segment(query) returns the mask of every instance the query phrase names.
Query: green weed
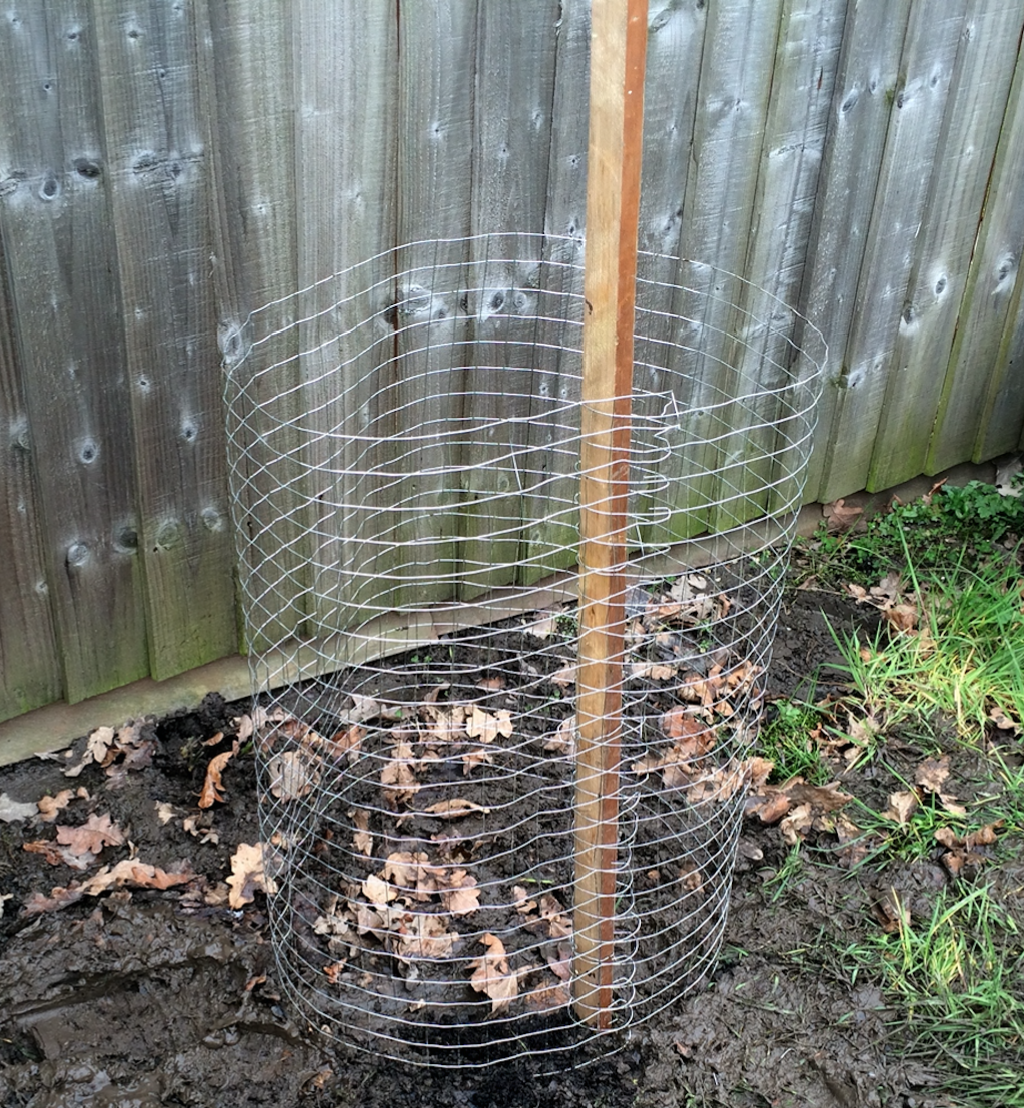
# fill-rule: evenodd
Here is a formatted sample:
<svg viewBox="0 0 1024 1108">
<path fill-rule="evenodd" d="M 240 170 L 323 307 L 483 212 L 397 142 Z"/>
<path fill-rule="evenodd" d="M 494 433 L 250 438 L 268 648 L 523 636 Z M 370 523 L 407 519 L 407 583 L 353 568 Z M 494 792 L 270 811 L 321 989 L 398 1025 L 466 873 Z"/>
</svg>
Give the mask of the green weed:
<svg viewBox="0 0 1024 1108">
<path fill-rule="evenodd" d="M 812 736 L 825 714 L 812 704 L 800 701 L 779 700 L 773 703 L 770 718 L 762 725 L 759 737 L 759 753 L 775 763 L 770 779 L 772 783 L 784 782 L 798 775 L 812 785 L 825 785 L 832 777 L 832 771 L 821 755 Z"/>
<path fill-rule="evenodd" d="M 942 486 L 931 495 L 905 504 L 898 503 L 870 517 L 862 529 L 831 535 L 824 524 L 798 548 L 814 576 L 824 584 L 842 587 L 848 582 L 869 585 L 903 563 L 907 549 L 914 564 L 925 570 L 941 569 L 954 560 L 956 552 L 968 551 L 974 562 L 1005 556 L 1007 544 L 1024 537 L 1024 496 L 1005 496 L 989 485 L 975 480 L 962 487 Z"/>
</svg>

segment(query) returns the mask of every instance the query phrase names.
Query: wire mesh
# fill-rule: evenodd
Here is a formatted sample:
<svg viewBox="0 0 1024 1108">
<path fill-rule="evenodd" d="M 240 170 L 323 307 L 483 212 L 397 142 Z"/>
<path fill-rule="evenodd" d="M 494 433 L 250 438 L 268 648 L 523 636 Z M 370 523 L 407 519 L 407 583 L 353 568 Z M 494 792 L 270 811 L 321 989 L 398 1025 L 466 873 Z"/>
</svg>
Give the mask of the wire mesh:
<svg viewBox="0 0 1024 1108">
<path fill-rule="evenodd" d="M 410 244 L 381 254 L 256 312 L 224 343 L 233 498 L 254 696 L 261 833 L 273 942 L 282 984 L 310 1022 L 358 1047 L 407 1061 L 448 1067 L 599 1044 L 599 1053 L 706 979 L 721 944 L 757 721 L 813 425 L 824 348 L 819 332 L 768 292 L 705 264 L 641 255 L 630 429 L 627 582 L 616 800 L 605 834 L 615 849 L 610 1018 L 599 1025 L 579 1018 L 579 974 L 574 946 L 574 806 L 579 788 L 574 710 L 578 633 L 577 588 L 583 244 L 575 239 L 516 234 Z"/>
</svg>

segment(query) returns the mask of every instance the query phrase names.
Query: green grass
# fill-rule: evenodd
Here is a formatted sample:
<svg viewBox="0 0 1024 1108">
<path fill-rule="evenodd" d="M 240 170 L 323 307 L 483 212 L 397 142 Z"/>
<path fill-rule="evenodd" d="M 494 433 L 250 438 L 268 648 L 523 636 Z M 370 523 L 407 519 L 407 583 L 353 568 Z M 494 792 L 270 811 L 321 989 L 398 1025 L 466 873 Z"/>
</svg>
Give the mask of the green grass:
<svg viewBox="0 0 1024 1108">
<path fill-rule="evenodd" d="M 1008 1082 L 1009 1060 L 1024 1051 L 1024 945 L 1021 930 L 1010 914 L 994 901 L 989 886 L 979 886 L 963 894 L 948 889 L 937 897 L 929 919 L 913 920 L 905 905 L 901 905 L 897 927 L 892 933 L 876 932 L 864 943 L 851 948 L 847 954 L 860 968 L 880 978 L 887 997 L 897 1011 L 912 1054 L 932 1059 L 941 1058 L 951 1072 L 950 1089 L 960 1104 L 1024 1106 L 1024 1081 Z M 985 1100 L 997 1087 L 1001 1100 Z"/>
<path fill-rule="evenodd" d="M 963 489 L 940 489 L 931 499 L 893 509 L 871 520 L 860 534 L 819 535 L 809 544 L 807 559 L 820 582 L 845 589 L 848 583 L 870 588 L 895 569 L 902 577 L 894 602 L 913 605 L 917 627 L 907 632 L 888 622 L 883 611 L 877 633 L 833 633 L 842 661 L 837 668 L 847 688 L 830 720 L 801 718 L 805 705 L 777 705 L 777 731 L 767 737 L 782 764 L 803 767 L 816 753 L 799 736 L 807 736 L 816 725 L 820 733 L 846 735 L 845 764 L 839 766 L 843 788 L 855 795 L 844 814 L 860 833 L 862 851 L 851 864 L 851 880 L 868 873 L 874 883 L 896 863 L 898 872 L 945 857 L 945 843 L 953 837 L 961 861 L 951 872 L 962 872 L 939 892 L 927 892 L 914 900 L 917 916 L 893 889 L 897 915 L 888 932 L 873 915 L 860 938 L 843 955 L 856 981 L 868 977 L 881 987 L 907 1054 L 925 1061 L 941 1077 L 941 1089 L 933 1090 L 958 1108 L 1024 1108 L 1024 918 L 1019 899 L 1000 901 L 991 880 L 991 864 L 1014 861 L 1024 832 L 1024 766 L 1020 762 L 1022 736 L 1011 724 L 1024 720 L 1024 579 L 1020 548 L 1012 540 L 1024 534 L 1024 497 L 1004 497 L 977 482 Z M 937 796 L 914 780 L 914 770 L 926 758 L 960 750 L 959 765 L 970 774 L 969 800 Z M 813 880 L 813 856 L 794 852 L 768 885 L 770 899 L 776 901 L 799 865 L 802 879 Z M 959 869 L 971 834 L 998 828 L 998 840 L 964 870 Z M 914 795 L 918 803 L 901 816 L 887 799 L 892 794 Z M 963 778 L 951 779 L 950 790 L 963 792 Z"/>
<path fill-rule="evenodd" d="M 977 570 L 965 568 L 962 554 L 942 573 L 931 573 L 909 563 L 910 586 L 906 598 L 919 609 L 919 629 L 914 633 L 891 631 L 884 626 L 866 643 L 858 634 L 834 634 L 843 662 L 840 667 L 855 695 L 871 715 L 883 717 L 889 726 L 915 714 L 926 718 L 939 712 L 955 720 L 960 736 L 969 741 L 981 741 L 994 709 L 1019 720 L 1024 718 L 1024 601 L 1016 559 L 983 563 Z"/>
</svg>

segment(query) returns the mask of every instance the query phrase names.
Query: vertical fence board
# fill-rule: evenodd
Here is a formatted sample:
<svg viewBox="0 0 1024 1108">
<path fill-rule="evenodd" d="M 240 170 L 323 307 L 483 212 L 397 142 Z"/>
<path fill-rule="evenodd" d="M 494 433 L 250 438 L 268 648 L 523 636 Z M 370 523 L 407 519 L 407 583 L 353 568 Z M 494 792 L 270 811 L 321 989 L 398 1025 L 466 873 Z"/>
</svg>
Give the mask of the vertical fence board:
<svg viewBox="0 0 1024 1108">
<path fill-rule="evenodd" d="M 34 474 L 36 453 L 43 444 L 33 443 L 13 344 L 3 240 L 0 234 L 0 565 L 5 566 L 0 582 L 0 722 L 60 698 L 61 680 L 51 616 L 42 547 L 41 514 L 36 494 Z M 9 168 L 0 161 L 0 174 Z"/>
<path fill-rule="evenodd" d="M 331 5 L 308 1 L 298 5 L 296 82 L 301 124 L 297 133 L 298 287 L 305 289 L 337 272 L 368 260 L 393 243 L 396 225 L 395 134 L 398 70 L 397 4 L 379 3 L 370 9 L 355 0 Z M 391 568 L 377 559 L 374 542 L 381 523 L 378 501 L 354 504 L 351 487 L 342 487 L 335 476 L 339 470 L 357 465 L 357 450 L 340 433 L 379 434 L 378 389 L 389 370 L 377 364 L 381 349 L 391 351 L 391 343 L 366 345 L 365 335 L 376 333 L 368 318 L 384 307 L 380 294 L 352 295 L 393 276 L 391 270 L 369 264 L 359 271 L 358 290 L 336 281 L 325 281 L 300 297 L 301 391 L 297 425 L 303 430 L 294 445 L 308 470 L 298 490 L 308 498 L 310 535 L 298 548 L 308 550 L 314 634 L 325 634 L 351 622 L 360 597 L 339 595 L 341 568 L 359 566 L 369 595 L 379 594 L 375 573 Z M 374 462 L 388 455 L 384 446 L 374 451 Z"/>
<path fill-rule="evenodd" d="M 740 273 L 747 255 L 760 158 L 782 9 L 782 0 L 730 0 L 709 7 L 707 37 L 700 76 L 699 101 L 681 235 L 681 292 L 674 309 L 683 323 L 678 334 L 694 353 L 675 359 L 672 367 L 692 379 L 690 394 L 676 397 L 685 418 L 681 421 L 682 444 L 673 456 L 670 477 L 686 477 L 680 484 L 679 510 L 671 524 L 672 535 L 682 538 L 706 530 L 714 519 L 718 500 L 729 495 L 717 471 L 721 456 L 714 440 L 722 434 L 722 405 L 728 401 L 736 382 L 729 358 L 727 337 L 739 296 L 737 284 L 718 270 Z"/>
<path fill-rule="evenodd" d="M 814 450 L 808 472 L 808 495 L 820 497 L 821 477 L 828 459 L 831 427 L 839 395 L 843 356 L 857 304 L 856 293 L 863 264 L 865 241 L 871 217 L 910 6 L 910 0 L 892 0 L 881 6 L 872 0 L 849 0 L 828 133 L 815 204 L 809 250 L 798 307 L 822 331 L 830 352 Z"/>
<path fill-rule="evenodd" d="M 413 413 L 418 421 L 446 424 L 454 431 L 460 426 L 463 412 L 462 373 L 467 351 L 467 318 L 459 303 L 458 287 L 469 255 L 465 243 L 448 241 L 468 236 L 471 224 L 471 183 L 474 138 L 474 82 L 478 8 L 474 0 L 451 0 L 443 5 L 427 0 L 402 0 L 399 11 L 398 184 L 398 243 L 423 242 L 404 251 L 398 262 L 403 276 L 395 292 L 401 303 L 396 318 L 397 363 L 393 405 L 399 420 Z M 460 454 L 452 437 L 445 435 L 406 451 L 403 466 L 409 477 L 402 490 L 417 506 L 416 518 L 408 514 L 393 535 L 401 543 L 416 543 L 416 558 L 437 566 L 437 584 L 429 596 L 395 593 L 417 604 L 451 599 L 459 560 L 460 508 L 463 492 L 458 477 Z"/>
<path fill-rule="evenodd" d="M 845 0 L 787 0 L 783 13 L 756 190 L 749 248 L 742 274 L 753 283 L 742 286 L 731 326 L 728 365 L 739 373 L 739 390 L 746 398 L 731 407 L 723 422 L 730 434 L 720 445 L 718 467 L 725 472 L 723 503 L 714 519 L 716 530 L 746 521 L 793 497 L 795 491 L 788 476 L 793 460 L 777 453 L 789 439 L 792 393 L 786 389 L 801 331 L 783 305 L 795 305 L 802 280 L 837 71 L 846 6 Z"/>
<path fill-rule="evenodd" d="M 85 0 L 62 0 L 58 3 L 9 8 L 0 24 L 0 118 L 6 122 L 0 134 L 0 177 L 15 183 L 3 195 L 3 232 L 13 307 L 13 318 L 39 486 L 47 572 L 66 696 L 70 702 L 134 681 L 148 672 L 135 521 L 135 494 L 130 445 L 132 426 L 125 381 L 115 249 L 110 229 L 110 174 L 105 155 L 96 67 L 94 27 Z"/>
<path fill-rule="evenodd" d="M 151 672 L 159 680 L 227 654 L 235 645 L 235 620 L 224 600 L 233 596 L 233 548 L 223 464 L 224 434 L 212 283 L 209 278 L 212 249 L 209 204 L 211 171 L 199 109 L 197 63 L 194 46 L 195 3 L 153 3 L 118 13 L 98 4 L 97 28 L 105 131 L 111 162 L 112 204 L 116 234 L 134 425 Z"/>
<path fill-rule="evenodd" d="M 232 416 L 240 389 L 253 404 L 265 404 L 276 414 L 275 398 L 295 372 L 296 332 L 273 333 L 284 309 L 260 314 L 258 322 L 274 317 L 269 329 L 247 322 L 251 313 L 276 300 L 293 295 L 297 288 L 296 241 L 294 96 L 292 82 L 292 26 L 276 0 L 207 0 L 199 32 L 210 44 L 200 52 L 203 106 L 213 175 L 213 277 L 218 313 L 217 330 Z M 282 640 L 296 625 L 295 606 L 303 602 L 302 589 L 295 584 L 298 558 L 289 547 L 295 530 L 287 516 L 274 516 L 282 501 L 273 488 L 281 475 L 278 464 L 268 468 L 236 474 L 239 499 L 232 518 L 248 544 L 257 536 L 280 544 L 275 563 L 285 570 L 271 590 L 267 611 L 255 618 L 249 632 L 264 645 Z M 262 574 L 264 562 L 251 546 L 244 546 L 240 569 L 241 578 Z M 256 374 L 254 360 L 241 362 L 260 330 L 259 358 L 269 372 Z M 271 419 L 254 421 L 248 432 L 259 425 L 271 445 L 277 446 Z M 232 422 L 228 429 L 234 437 L 243 434 Z"/>
<path fill-rule="evenodd" d="M 961 37 L 929 194 L 917 243 L 907 299 L 900 320 L 894 353 L 887 369 L 888 379 L 866 487 L 873 490 L 889 487 L 923 472 L 943 381 L 939 368 L 948 364 L 977 230 L 1008 95 L 1024 14 L 1018 0 L 1004 0 L 1000 3 L 973 1 Z"/>
<path fill-rule="evenodd" d="M 937 149 L 964 19 L 966 0 L 946 3 L 939 14 L 931 4 L 917 0 L 913 9 L 882 166 L 865 249 L 865 261 L 857 294 L 857 308 L 845 352 L 839 402 L 833 418 L 829 456 L 823 480 L 822 496 L 829 500 L 865 486 L 899 327 L 906 300 L 915 245 L 924 218 Z"/>
<path fill-rule="evenodd" d="M 1007 328 L 1006 337 L 1001 348 L 998 369 L 1003 372 L 994 375 L 990 385 L 989 401 L 983 413 L 974 455 L 974 461 L 986 460 L 1003 453 L 1024 449 L 1024 282 L 1017 281 L 1015 309 L 1011 315 L 1015 325 Z"/>
<path fill-rule="evenodd" d="M 637 403 L 635 410 L 645 416 L 659 416 L 664 408 L 664 371 L 671 358 L 669 343 L 675 338 L 673 282 L 678 278 L 678 255 L 691 163 L 691 149 L 698 109 L 698 86 L 707 25 L 707 6 L 692 1 L 684 4 L 657 2 L 649 9 L 644 118 L 645 129 L 638 237 L 639 241 L 637 307 L 634 386 L 649 390 L 652 398 L 646 403 Z M 643 423 L 632 428 L 633 441 L 643 449 L 653 445 Z M 650 544 L 665 538 L 645 527 L 641 538 Z M 640 515 L 647 501 L 635 502 Z"/>
<path fill-rule="evenodd" d="M 533 465 L 546 474 L 544 489 L 523 498 L 524 526 L 520 580 L 527 583 L 574 564 L 578 517 L 574 504 L 577 459 L 563 447 L 565 418 L 554 413 L 558 404 L 580 398 L 580 313 L 574 324 L 565 318 L 583 299 L 582 271 L 588 141 L 590 0 L 563 0 L 555 37 L 550 139 L 545 170 L 546 188 L 543 229 L 547 236 L 538 283 L 537 305 L 539 349 L 535 356 L 536 374 L 527 443 Z"/>
<path fill-rule="evenodd" d="M 1011 373 L 1007 355 L 1013 343 L 1008 341 L 1015 325 L 1015 307 L 1024 272 L 1020 262 L 1024 249 L 1024 111 L 1024 51 L 1018 55 L 1013 83 L 1005 112 L 952 349 L 925 469 L 932 474 L 966 459 L 973 450 L 975 459 L 988 458 L 1013 447 L 1006 445 L 1016 434 L 1007 435 L 1004 424 L 998 435 L 991 435 L 986 425 L 989 413 L 1001 423 L 1004 414 L 1015 420 L 1018 414 L 998 402 Z"/>
<path fill-rule="evenodd" d="M 513 454 L 521 454 L 528 437 L 526 417 L 530 415 L 538 305 L 536 288 L 541 265 L 538 235 L 543 231 L 551 125 L 558 4 L 550 1 L 535 8 L 527 22 L 513 6 L 483 3 L 478 8 L 472 204 L 469 224 L 474 235 L 514 232 L 513 236 L 475 241 L 470 252 L 471 284 L 482 291 L 467 302 L 475 345 L 469 348 L 462 380 L 465 417 L 480 425 L 481 434 L 462 448 L 464 499 L 461 515 L 461 573 L 472 576 L 459 591 L 465 601 L 493 586 L 511 582 L 520 553 L 523 484 Z"/>
</svg>

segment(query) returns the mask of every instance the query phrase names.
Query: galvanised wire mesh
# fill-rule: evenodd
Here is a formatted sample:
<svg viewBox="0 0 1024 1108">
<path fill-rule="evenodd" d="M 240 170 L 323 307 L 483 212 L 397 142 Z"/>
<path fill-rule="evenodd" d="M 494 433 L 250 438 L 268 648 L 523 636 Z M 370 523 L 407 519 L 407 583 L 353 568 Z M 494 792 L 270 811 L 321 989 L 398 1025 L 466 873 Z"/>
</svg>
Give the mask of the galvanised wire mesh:
<svg viewBox="0 0 1024 1108">
<path fill-rule="evenodd" d="M 415 243 L 383 253 L 256 312 L 225 346 L 233 498 L 256 711 L 261 832 L 273 941 L 281 984 L 310 1022 L 360 1048 L 430 1065 L 488 1064 L 514 1055 L 554 1053 L 597 1039 L 600 1053 L 705 980 L 721 943 L 763 686 L 813 427 L 824 347 L 819 332 L 764 290 L 703 264 L 647 254 L 640 257 L 629 456 L 628 555 L 621 661 L 623 706 L 612 764 L 617 787 L 602 830 L 615 891 L 603 1018 L 583 1018 L 574 925 L 585 906 L 574 900 L 574 814 L 581 788 L 575 724 L 583 246 L 580 240 L 517 234 Z"/>
</svg>

